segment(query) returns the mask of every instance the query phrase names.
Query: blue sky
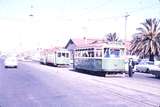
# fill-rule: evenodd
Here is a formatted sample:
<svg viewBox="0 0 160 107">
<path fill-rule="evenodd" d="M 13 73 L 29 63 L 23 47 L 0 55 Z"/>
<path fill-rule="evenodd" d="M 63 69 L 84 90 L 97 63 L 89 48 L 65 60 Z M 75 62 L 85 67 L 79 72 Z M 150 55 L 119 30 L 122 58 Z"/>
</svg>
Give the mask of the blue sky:
<svg viewBox="0 0 160 107">
<path fill-rule="evenodd" d="M 124 17 L 128 12 L 129 16 L 127 22 L 127 39 L 131 39 L 131 35 L 136 31 L 136 27 L 139 27 L 141 22 L 142 22 L 147 18 L 154 18 L 154 17 L 158 18 L 160 14 L 160 0 L 0 0 L 0 19 L 1 37 L 0 42 L 1 48 L 12 48 L 22 47 L 27 47 L 40 46 L 61 45 L 65 45 L 69 38 L 82 38 L 85 36 L 89 38 L 95 38 L 104 37 L 105 34 L 112 32 L 117 32 L 120 36 L 120 38 L 124 39 Z M 12 47 L 8 45 L 7 41 L 13 44 Z M 29 17 L 29 14 L 33 14 L 35 17 Z"/>
</svg>

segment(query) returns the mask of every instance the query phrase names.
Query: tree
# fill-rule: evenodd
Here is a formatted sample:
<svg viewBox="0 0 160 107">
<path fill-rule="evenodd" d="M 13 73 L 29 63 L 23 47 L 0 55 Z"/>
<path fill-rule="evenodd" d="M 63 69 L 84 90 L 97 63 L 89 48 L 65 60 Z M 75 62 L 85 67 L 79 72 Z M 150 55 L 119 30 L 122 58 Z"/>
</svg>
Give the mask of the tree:
<svg viewBox="0 0 160 107">
<path fill-rule="evenodd" d="M 153 19 L 146 19 L 144 23 L 141 23 L 142 26 L 136 29 L 138 31 L 131 42 L 131 48 L 130 46 L 131 54 L 135 54 L 141 57 L 149 57 L 150 62 L 151 61 L 154 61 L 154 56 L 159 56 L 160 54 L 160 25 L 159 27 L 160 20 L 159 20 L 155 18 Z"/>
<path fill-rule="evenodd" d="M 115 31 L 114 33 L 110 33 L 106 35 L 105 36 L 105 42 L 118 42 L 119 40 L 118 36 L 117 35 Z"/>
</svg>

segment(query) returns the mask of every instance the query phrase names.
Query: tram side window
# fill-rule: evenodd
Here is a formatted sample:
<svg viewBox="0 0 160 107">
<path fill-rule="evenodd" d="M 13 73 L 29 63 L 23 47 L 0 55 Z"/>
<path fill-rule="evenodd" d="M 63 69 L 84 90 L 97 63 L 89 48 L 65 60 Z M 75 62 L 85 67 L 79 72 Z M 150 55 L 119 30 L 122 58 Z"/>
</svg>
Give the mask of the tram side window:
<svg viewBox="0 0 160 107">
<path fill-rule="evenodd" d="M 66 53 L 66 58 L 69 58 L 69 53 Z"/>
<path fill-rule="evenodd" d="M 61 57 L 61 53 L 59 51 L 57 56 L 60 57 Z"/>
<path fill-rule="evenodd" d="M 82 57 L 88 57 L 88 55 L 86 51 L 83 51 Z"/>
<path fill-rule="evenodd" d="M 78 51 L 75 51 L 74 53 L 74 57 L 78 57 Z"/>
<path fill-rule="evenodd" d="M 65 57 L 65 53 L 62 53 L 62 57 Z"/>
<path fill-rule="evenodd" d="M 96 50 L 95 55 L 97 57 L 102 57 L 102 50 Z"/>
<path fill-rule="evenodd" d="M 109 48 L 105 48 L 104 51 L 104 57 L 110 57 L 109 52 Z"/>
<path fill-rule="evenodd" d="M 81 52 L 79 51 L 77 51 L 77 57 L 80 57 L 81 56 Z"/>
<path fill-rule="evenodd" d="M 94 57 L 94 52 L 88 52 L 89 56 L 90 57 Z"/>
<path fill-rule="evenodd" d="M 124 55 L 124 49 L 121 49 L 120 54 L 120 55 Z"/>
</svg>

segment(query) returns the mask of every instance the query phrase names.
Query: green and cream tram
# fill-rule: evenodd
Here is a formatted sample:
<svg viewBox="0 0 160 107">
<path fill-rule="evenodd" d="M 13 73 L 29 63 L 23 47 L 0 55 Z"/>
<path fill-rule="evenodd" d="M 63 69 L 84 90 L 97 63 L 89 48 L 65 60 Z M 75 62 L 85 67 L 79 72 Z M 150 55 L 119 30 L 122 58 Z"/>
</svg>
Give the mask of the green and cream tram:
<svg viewBox="0 0 160 107">
<path fill-rule="evenodd" d="M 45 50 L 41 52 L 41 56 L 40 63 L 45 64 L 53 65 L 56 66 L 65 65 L 69 65 L 70 63 L 70 52 L 68 50 L 60 48 L 53 48 L 55 49 L 51 49 Z"/>
<path fill-rule="evenodd" d="M 82 47 L 78 47 L 74 52 L 74 68 L 77 70 L 81 70 L 95 72 L 101 72 L 107 74 L 124 74 L 126 72 L 125 67 L 125 56 L 124 58 L 125 52 L 125 46 L 123 44 L 115 43 L 105 44 L 107 43 L 95 43 L 97 44 L 92 44 L 86 45 Z"/>
</svg>

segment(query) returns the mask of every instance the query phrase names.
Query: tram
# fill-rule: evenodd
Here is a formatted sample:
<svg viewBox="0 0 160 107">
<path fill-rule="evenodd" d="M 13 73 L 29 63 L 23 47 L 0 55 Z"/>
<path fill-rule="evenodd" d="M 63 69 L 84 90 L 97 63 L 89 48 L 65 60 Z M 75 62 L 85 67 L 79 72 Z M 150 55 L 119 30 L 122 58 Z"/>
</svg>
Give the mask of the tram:
<svg viewBox="0 0 160 107">
<path fill-rule="evenodd" d="M 88 71 L 96 73 L 104 73 L 105 75 L 110 74 L 123 74 L 127 72 L 125 68 L 125 48 L 124 44 L 116 43 L 108 43 L 110 44 L 102 43 L 98 43 L 94 44 L 90 44 L 79 47 L 75 49 L 74 54 L 74 68 L 75 70 L 79 70 Z"/>
<path fill-rule="evenodd" d="M 60 48 L 55 48 L 53 49 L 48 49 L 44 50 L 39 54 L 41 55 L 40 62 L 42 64 L 44 64 L 56 66 L 65 65 L 69 65 L 70 63 L 70 52 L 68 50 Z"/>
</svg>

